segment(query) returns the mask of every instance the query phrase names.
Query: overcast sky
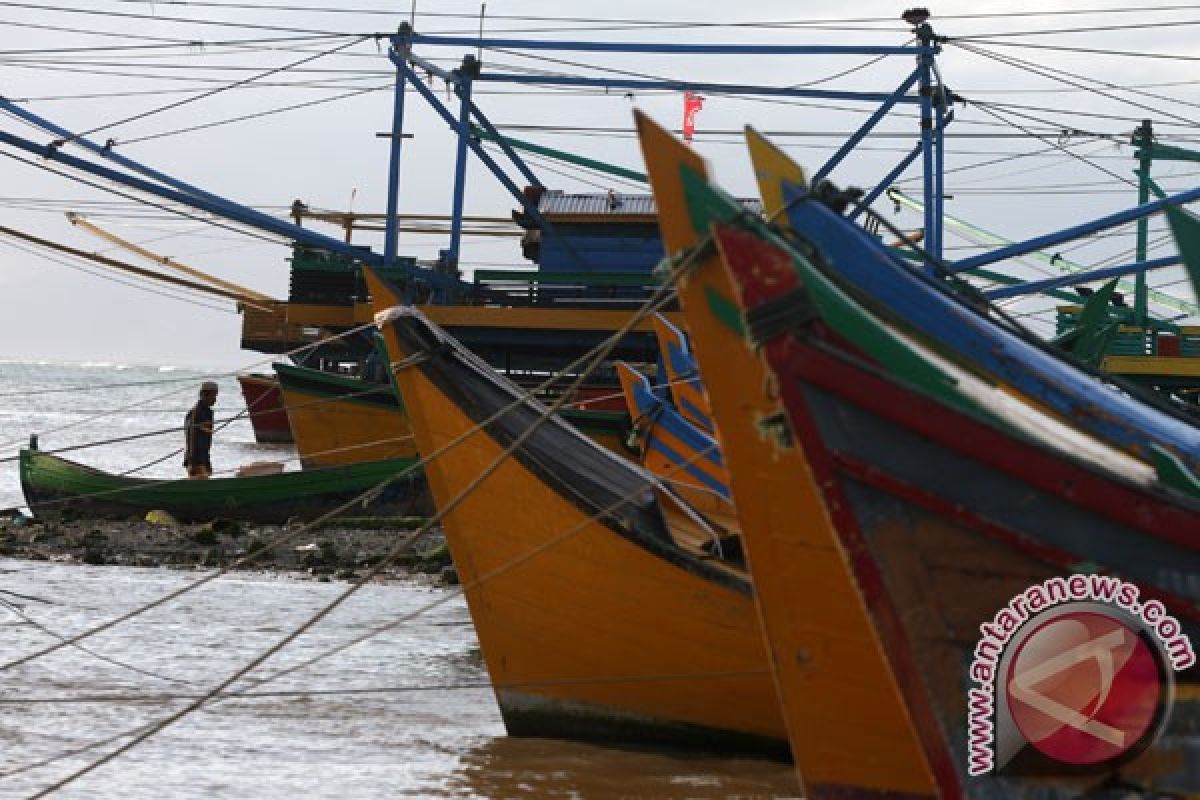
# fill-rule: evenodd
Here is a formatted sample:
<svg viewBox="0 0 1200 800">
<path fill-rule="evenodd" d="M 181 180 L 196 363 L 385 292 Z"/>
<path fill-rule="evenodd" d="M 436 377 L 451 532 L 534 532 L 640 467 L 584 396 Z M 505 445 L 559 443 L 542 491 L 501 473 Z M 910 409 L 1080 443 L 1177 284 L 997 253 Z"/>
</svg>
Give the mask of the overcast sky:
<svg viewBox="0 0 1200 800">
<path fill-rule="evenodd" d="M 1200 9 L 1181 4 L 1172 12 L 1048 15 L 1043 12 L 1104 8 L 1106 3 L 973 2 L 935 5 L 933 24 L 944 35 L 985 37 L 949 44 L 938 61 L 947 84 L 964 97 L 948 146 L 947 212 L 1008 238 L 1025 238 L 1133 204 L 1131 130 L 1141 118 L 1152 118 L 1164 141 L 1200 148 Z M 0 3 L 0 93 L 75 131 L 98 128 L 354 41 L 348 37 L 296 40 L 310 32 L 360 34 L 391 31 L 410 14 L 409 4 L 366 0 L 214 0 L 204 3 L 119 0 Z M 120 152 L 237 201 L 280 214 L 295 198 L 323 208 L 383 211 L 388 144 L 375 134 L 390 127 L 392 73 L 382 45 L 370 37 L 339 52 L 174 109 L 97 131 L 93 139 L 115 138 Z M 0 237 L 0 357 L 233 367 L 265 358 L 238 350 L 240 319 L 229 302 L 151 293 L 95 266 L 15 248 Z M 557 3 L 493 0 L 486 5 L 485 32 L 544 39 L 902 44 L 911 37 L 894 3 L 792 2 L 765 0 L 739 4 L 655 0 Z M 281 298 L 287 293 L 287 247 L 145 207 L 6 157 L 0 160 L 0 225 L 144 264 L 71 226 L 62 212 L 80 210 L 97 223 L 164 255 Z M 639 107 L 673 129 L 680 125 L 683 99 L 676 93 L 585 92 L 488 83 L 476 88 L 478 106 L 511 135 L 640 169 L 630 110 Z M 599 74 L 592 66 L 674 78 L 783 86 L 816 82 L 823 88 L 890 91 L 913 69 L 908 57 L 698 57 L 484 51 L 485 70 Z M 696 149 L 712 161 L 719 179 L 735 194 L 754 194 L 752 177 L 736 131 L 746 124 L 777 133 L 777 142 L 815 169 L 874 108 L 862 103 L 770 100 L 712 94 L 699 116 Z M 408 94 L 401 212 L 448 214 L 455 142 L 441 119 L 412 91 Z M 911 147 L 918 131 L 910 109 L 894 115 L 833 174 L 838 182 L 871 187 Z M 416 24 L 420 31 L 472 34 L 479 29 L 479 3 L 443 1 L 417 3 Z M 484 167 L 471 164 L 466 205 L 471 214 L 507 217 L 515 205 Z M 1132 261 L 1133 234 L 1125 230 L 1062 249 L 1066 257 L 1087 265 Z M 546 185 L 571 191 L 636 190 L 611 178 L 540 162 L 533 165 Z M 466 268 L 523 263 L 514 239 L 470 238 L 462 255 Z M 1154 170 L 1170 190 L 1196 185 L 1200 165 L 1163 163 Z M 446 245 L 446 236 L 413 235 L 401 239 L 401 253 L 429 258 Z M 181 129 L 324 98 L 331 102 L 188 132 Z M 1153 279 L 1184 300 L 1194 298 L 1175 269 Z M 470 49 L 454 46 L 419 50 L 451 67 Z M 43 142 L 50 138 L 4 115 L 2 129 Z M 643 21 L 746 23 L 728 27 L 675 24 L 633 29 Z M 1151 237 L 1156 255 L 1175 252 L 1156 222 Z M 972 252 L 967 241 L 949 237 L 950 258 Z M 920 227 L 919 217 L 908 211 L 893 218 L 906 228 Z M 901 184 L 920 195 L 915 167 Z M 1047 307 L 1041 300 L 1015 305 L 1017 313 Z M 1013 271 L 1032 275 L 1038 266 L 1016 264 Z M 188 46 L 128 49 L 177 42 Z M 1062 32 L 1103 26 L 1111 31 Z M 399 7 L 404 13 L 365 13 Z"/>
</svg>

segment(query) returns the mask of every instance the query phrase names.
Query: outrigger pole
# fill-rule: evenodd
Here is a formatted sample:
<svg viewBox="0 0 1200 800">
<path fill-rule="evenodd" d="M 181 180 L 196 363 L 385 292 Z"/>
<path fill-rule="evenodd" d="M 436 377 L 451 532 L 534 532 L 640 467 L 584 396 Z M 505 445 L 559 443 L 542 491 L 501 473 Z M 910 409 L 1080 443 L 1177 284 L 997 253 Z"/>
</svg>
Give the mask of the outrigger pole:
<svg viewBox="0 0 1200 800">
<path fill-rule="evenodd" d="M 941 134 L 950 117 L 933 99 L 931 75 L 936 73 L 937 38 L 925 22 L 929 14 L 905 15 L 904 19 L 915 26 L 920 43 L 913 46 L 622 43 L 435 36 L 418 35 L 405 23 L 391 40 L 388 56 L 397 69 L 388 176 L 388 211 L 383 254 L 357 247 L 228 200 L 114 152 L 115 140 L 101 146 L 0 97 L 0 107 L 60 138 L 46 146 L 0 130 L 1 143 L 136 190 L 374 266 L 395 265 L 397 245 L 397 221 L 405 94 L 410 83 L 458 134 L 451 244 L 444 269 L 407 268 L 408 276 L 443 290 L 471 291 L 472 286 L 459 280 L 456 271 L 462 228 L 466 151 L 468 147 L 493 173 L 548 235 L 558 235 L 537 208 L 472 135 L 471 117 L 490 134 L 526 178 L 536 186 L 541 182 L 471 100 L 471 84 L 476 81 L 564 85 L 585 85 L 636 89 L 651 88 L 875 102 L 883 105 L 823 169 L 827 174 L 895 104 L 919 104 L 922 109 L 921 153 L 925 156 L 925 197 L 940 200 L 941 177 L 931 174 L 930 164 L 940 164 Z M 917 58 L 917 69 L 894 93 L 862 92 L 680 81 L 484 73 L 478 60 L 468 56 L 460 69 L 449 72 L 411 54 L 413 44 L 475 48 L 677 54 L 911 55 Z M 458 116 L 451 113 L 417 76 L 409 62 L 449 81 L 461 100 Z M 62 152 L 63 145 L 75 143 L 144 177 L 139 177 Z M 940 215 L 927 213 L 927 238 L 940 243 Z M 915 78 L 923 93 L 918 96 L 907 94 Z M 936 123 L 931 115 L 935 106 L 939 109 Z"/>
<path fill-rule="evenodd" d="M 355 247 L 344 242 L 225 199 L 194 187 L 184 189 L 175 187 L 188 185 L 122 156 L 118 162 L 145 175 L 153 175 L 163 183 L 157 183 L 63 152 L 60 142 L 43 145 L 5 131 L 0 131 L 0 143 L 154 196 L 228 219 L 253 228 L 345 256 L 371 266 L 383 266 L 383 256 L 366 248 Z M 417 278 L 442 288 L 469 291 L 474 287 L 453 277 L 439 274 L 427 269 L 415 267 L 407 270 L 410 278 Z M 71 141 L 83 144 L 84 140 L 38 116 L 37 125 L 47 130 L 66 133 Z M 22 116 L 30 122 L 37 116 L 26 111 Z M 100 147 L 92 143 L 88 149 Z"/>
</svg>

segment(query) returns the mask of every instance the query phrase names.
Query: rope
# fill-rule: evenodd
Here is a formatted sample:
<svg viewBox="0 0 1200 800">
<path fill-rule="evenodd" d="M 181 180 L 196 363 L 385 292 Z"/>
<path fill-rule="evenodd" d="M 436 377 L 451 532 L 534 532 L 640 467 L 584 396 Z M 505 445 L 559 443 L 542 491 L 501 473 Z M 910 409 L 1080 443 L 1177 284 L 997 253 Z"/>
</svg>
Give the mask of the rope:
<svg viewBox="0 0 1200 800">
<path fill-rule="evenodd" d="M 447 592 L 437 599 L 384 625 L 369 630 L 343 643 L 255 681 L 253 687 L 259 687 L 323 661 L 402 625 L 518 567 L 569 539 L 597 520 L 614 512 L 642 492 L 639 488 L 593 514 L 579 524 L 526 553 L 468 583 Z M 103 739 L 0 774 L 5 777 L 32 770 L 105 746 L 121 739 L 147 731 L 156 723 L 151 723 Z M 223 692 L 215 697 L 214 701 L 271 695 L 245 689 L 233 692 Z M 686 468 L 708 454 L 707 450 L 698 453 L 686 462 L 676 466 L 657 478 L 666 478 Z M 571 681 L 544 681 L 528 686 L 543 686 L 594 683 L 607 679 L 596 678 Z M 611 681 L 643 681 L 661 678 L 665 676 L 640 676 L 636 678 L 607 678 Z M 490 684 L 460 684 L 452 688 L 488 688 Z M 503 688 L 519 688 L 527 684 L 505 684 Z M 669 677 L 696 677 L 703 673 L 679 675 Z M 316 694 L 321 690 L 306 690 L 305 694 Z M 652 479 L 645 483 L 652 487 L 656 481 Z M 327 694 L 345 690 L 328 690 Z"/>
<path fill-rule="evenodd" d="M 72 647 L 96 659 L 135 673 L 166 682 L 183 685 L 194 685 L 192 682 L 168 676 L 130 664 L 102 654 L 78 644 L 73 644 Z M 64 641 L 66 637 L 49 628 L 28 615 L 17 605 L 0 597 L 0 604 L 15 615 L 37 630 L 59 641 Z"/>
<path fill-rule="evenodd" d="M 303 352 L 327 343 L 351 336 L 371 327 L 374 323 L 366 323 L 315 342 L 300 346 L 290 351 L 257 361 L 233 371 L 221 373 L 202 373 L 200 377 L 211 378 L 234 377 L 238 374 L 275 361 L 283 357 L 289 358 Z M 109 411 L 101 412 L 95 415 L 44 431 L 39 435 L 46 435 L 82 425 L 100 418 L 172 396 L 186 390 L 182 388 L 154 396 Z M 0 449 L 6 449 L 23 441 L 24 437 L 0 442 Z"/>
<path fill-rule="evenodd" d="M 373 566 L 355 583 L 307 621 L 222 681 L 202 696 L 159 721 L 121 746 L 70 774 L 33 796 L 44 797 L 118 757 L 200 707 L 284 648 L 331 613 L 407 550 L 412 543 L 455 508 L 489 476 L 548 419 L 566 403 L 566 394 L 552 404 L 475 479 L 417 530 L 404 537 L 388 555 Z M 589 363 L 587 353 L 576 361 L 586 363 L 585 367 L 569 386 L 568 392 L 577 389 L 596 368 L 610 355 L 627 333 L 643 319 L 672 300 L 674 284 L 685 272 L 682 268 L 672 272 L 646 303 L 600 346 L 594 350 L 595 355 Z M 526 393 L 492 417 L 497 418 L 529 399 Z M 480 430 L 480 426 L 475 426 L 451 442 L 456 443 Z M 700 249 L 692 250 L 687 260 L 694 260 Z M 378 488 L 379 492 L 395 478 L 386 480 Z M 369 490 L 362 497 L 370 496 L 376 490 Z M 551 385 L 558 376 L 552 376 L 548 381 Z M 8 662 L 3 670 L 18 662 Z M 29 656 L 18 661 L 28 661 Z"/>
<path fill-rule="evenodd" d="M 558 381 L 558 375 L 546 379 L 542 384 L 525 392 L 511 403 L 436 451 L 417 460 L 410 468 L 331 511 L 316 520 L 294 531 L 285 533 L 254 551 L 178 590 L 172 592 L 109 621 L 75 635 L 70 641 L 79 641 L 104 631 L 153 609 L 204 585 L 213 580 L 252 560 L 268 549 L 281 545 L 302 535 L 385 487 L 393 481 L 428 463 L 457 446 L 474 434 L 502 417 L 541 390 L 549 387 Z M 624 325 L 622 330 L 615 333 L 605 342 L 581 356 L 563 369 L 564 373 L 586 362 L 590 355 L 606 344 L 611 348 L 624 337 Z M 35 652 L 0 665 L 0 672 L 34 660 L 57 650 L 64 645 L 58 645 Z"/>
</svg>

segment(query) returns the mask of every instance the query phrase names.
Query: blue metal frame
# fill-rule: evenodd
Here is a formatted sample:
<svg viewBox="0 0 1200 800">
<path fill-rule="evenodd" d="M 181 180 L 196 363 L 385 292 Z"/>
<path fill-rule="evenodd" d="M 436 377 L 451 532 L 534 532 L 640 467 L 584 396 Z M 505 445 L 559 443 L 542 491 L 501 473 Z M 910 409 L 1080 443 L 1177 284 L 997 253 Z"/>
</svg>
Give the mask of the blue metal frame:
<svg viewBox="0 0 1200 800">
<path fill-rule="evenodd" d="M 276 218 L 253 209 L 211 196 L 191 194 L 171 188 L 62 152 L 57 148 L 45 146 L 0 130 L 0 142 L 30 153 L 155 196 L 167 200 L 224 217 L 254 228 L 350 257 L 370 266 L 383 266 L 383 256 L 366 248 L 354 247 L 342 241 Z M 472 291 L 472 285 L 422 268 L 409 269 L 410 276 L 420 278 L 438 287 Z"/>
<path fill-rule="evenodd" d="M 0 108 L 50 133 L 57 135 L 65 142 L 74 143 L 120 165 L 152 179 L 185 192 L 221 202 L 223 199 L 203 189 L 173 177 L 121 154 L 109 147 L 100 145 L 86 138 L 77 136 L 70 131 L 1 96 L 0 97 Z"/>
<path fill-rule="evenodd" d="M 528 182 L 533 186 L 544 188 L 544 185 L 528 165 L 506 139 L 476 105 L 472 102 L 470 106 L 472 114 L 483 129 L 492 136 L 494 141 L 523 175 Z"/>
<path fill-rule="evenodd" d="M 1162 210 L 1171 205 L 1183 205 L 1200 199 L 1200 187 L 1147 203 L 1060 231 L 1018 242 L 1003 248 L 957 261 L 946 267 L 950 272 L 959 273 L 1039 250 L 1142 218 Z"/>
<path fill-rule="evenodd" d="M 460 251 L 465 190 L 468 144 L 470 140 L 471 89 L 474 76 L 478 73 L 479 63 L 474 56 L 469 55 L 464 57 L 462 65 L 456 72 L 458 79 L 455 90 L 460 99 L 460 109 L 456 127 L 458 137 L 456 155 L 450 240 L 447 256 L 448 266 L 452 269 L 457 269 Z"/>
<path fill-rule="evenodd" d="M 922 145 L 919 141 L 908 154 L 882 179 L 861 199 L 861 204 L 848 215 L 849 219 L 854 220 L 884 192 L 892 185 L 895 181 L 916 159 L 922 153 Z"/>
<path fill-rule="evenodd" d="M 1022 283 L 985 291 L 984 295 L 990 299 L 996 300 L 1026 295 L 1066 286 L 1072 286 L 1109 278 L 1124 276 L 1132 274 L 1143 275 L 1148 271 L 1182 263 L 1182 258 L 1177 255 L 1157 259 L 1103 268 Z"/>
<path fill-rule="evenodd" d="M 909 76 L 897 89 L 890 98 L 881 104 L 853 135 L 846 140 L 843 144 L 811 178 L 811 183 L 815 184 L 826 178 L 855 146 L 862 141 L 865 137 L 883 118 L 920 78 L 920 70 L 914 70 Z"/>
<path fill-rule="evenodd" d="M 395 263 L 398 246 L 398 221 L 399 189 L 404 111 L 404 104 L 407 80 L 403 74 L 398 74 L 396 80 L 389 160 L 388 187 L 385 228 L 384 264 L 390 267 Z"/>
<path fill-rule="evenodd" d="M 930 63 L 932 56 L 918 56 L 921 154 L 923 167 L 923 197 L 925 205 L 924 221 L 925 239 L 924 245 L 927 252 L 938 258 L 937 229 L 940 220 L 936 214 L 936 208 L 933 198 L 935 186 L 932 177 L 934 165 L 933 129 L 935 124 L 933 116 L 932 87 Z M 926 264 L 926 270 L 932 273 L 935 268 L 933 264 Z"/>
<path fill-rule="evenodd" d="M 536 204 L 530 201 L 521 190 L 495 161 L 470 134 L 469 127 L 465 135 L 460 131 L 460 123 L 430 89 L 424 85 L 409 65 L 403 60 L 389 51 L 389 56 L 398 70 L 405 74 L 412 86 L 444 120 L 450 128 L 460 132 L 460 137 L 482 162 L 496 177 L 544 232 L 563 241 L 565 249 L 574 257 L 583 271 L 592 269 L 560 235 L 555 228 L 539 211 Z"/>
<path fill-rule="evenodd" d="M 467 49 L 484 48 L 498 48 L 528 50 L 548 50 L 568 52 L 591 52 L 746 55 L 750 54 L 837 55 L 917 55 L 934 49 L 927 46 L 862 46 L 814 45 L 719 44 L 563 41 L 449 36 L 414 33 L 411 37 L 413 44 L 462 47 Z"/>
<path fill-rule="evenodd" d="M 661 89 L 713 93 L 746 94 L 832 100 L 847 100 L 880 103 L 886 102 L 893 97 L 891 92 L 861 92 L 762 86 L 758 85 L 609 77 L 596 78 L 579 76 L 538 75 L 507 73 L 484 73 L 477 77 L 477 81 L 562 86 L 593 86 L 602 88 L 644 90 Z M 919 98 L 901 97 L 898 103 L 915 104 Z"/>
</svg>

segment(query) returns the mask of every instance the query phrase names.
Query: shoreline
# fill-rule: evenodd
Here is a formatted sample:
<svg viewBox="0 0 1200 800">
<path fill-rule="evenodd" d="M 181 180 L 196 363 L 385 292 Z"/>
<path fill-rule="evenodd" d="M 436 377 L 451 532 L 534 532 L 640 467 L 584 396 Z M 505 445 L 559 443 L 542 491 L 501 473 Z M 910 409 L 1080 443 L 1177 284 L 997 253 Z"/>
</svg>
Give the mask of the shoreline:
<svg viewBox="0 0 1200 800">
<path fill-rule="evenodd" d="M 354 581 L 393 550 L 398 540 L 420 526 L 421 519 L 336 519 L 278 545 L 269 543 L 289 535 L 289 526 L 253 524 L 222 520 L 201 524 L 181 524 L 173 520 L 47 519 L 16 516 L 0 518 L 0 558 L 97 566 L 190 568 L 222 568 L 249 554 L 258 553 L 233 571 L 277 573 L 323 581 Z M 373 579 L 379 581 L 425 575 L 436 585 L 457 585 L 457 579 L 440 528 L 423 533 L 403 556 Z"/>
</svg>

